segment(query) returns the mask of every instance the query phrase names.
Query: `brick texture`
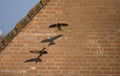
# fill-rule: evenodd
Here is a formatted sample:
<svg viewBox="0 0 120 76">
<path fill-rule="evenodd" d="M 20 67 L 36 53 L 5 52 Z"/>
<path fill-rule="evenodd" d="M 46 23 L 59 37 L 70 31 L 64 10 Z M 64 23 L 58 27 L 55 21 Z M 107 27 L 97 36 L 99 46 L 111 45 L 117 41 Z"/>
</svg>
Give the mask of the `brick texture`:
<svg viewBox="0 0 120 76">
<path fill-rule="evenodd" d="M 120 22 L 120 1 L 118 0 L 50 0 L 46 6 L 46 7 L 41 10 L 32 20 L 32 21 L 28 23 L 26 27 L 12 40 L 2 52 L 0 56 L 0 76 L 120 76 Z M 32 62 L 24 63 L 24 61 L 28 59 L 37 57 L 38 55 L 39 54 L 34 54 L 29 52 L 29 51 L 34 50 L 40 50 L 48 45 L 48 43 L 43 43 L 39 42 L 41 41 L 52 36 L 55 36 L 60 34 L 64 35 L 63 36 L 55 41 L 57 43 L 56 44 L 49 47 L 45 50 L 49 53 L 42 56 L 41 55 L 42 62 L 36 63 Z M 65 23 L 69 24 L 69 26 L 63 28 L 63 31 L 59 31 L 55 29 L 48 29 L 49 25 L 54 24 L 59 22 L 61 23 Z"/>
</svg>

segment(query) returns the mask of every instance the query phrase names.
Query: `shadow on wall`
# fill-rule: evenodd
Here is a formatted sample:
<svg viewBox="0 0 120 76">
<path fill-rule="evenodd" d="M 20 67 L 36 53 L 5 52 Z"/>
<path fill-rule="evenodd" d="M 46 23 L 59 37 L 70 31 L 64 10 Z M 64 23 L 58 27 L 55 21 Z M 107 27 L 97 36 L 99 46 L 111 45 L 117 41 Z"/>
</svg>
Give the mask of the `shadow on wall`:
<svg viewBox="0 0 120 76">
<path fill-rule="evenodd" d="M 29 59 L 25 61 L 25 63 L 28 62 L 37 62 L 35 63 L 40 62 L 41 62 L 41 61 L 40 57 L 44 54 L 47 54 L 47 51 L 45 51 L 46 48 L 41 49 L 43 50 L 33 50 L 29 52 L 34 53 L 36 53 L 40 55 L 38 57 Z"/>
<path fill-rule="evenodd" d="M 46 48 L 41 49 L 43 50 L 33 50 L 29 52 L 39 54 L 39 56 L 38 57 L 29 59 L 25 61 L 25 63 L 28 62 L 36 62 L 37 63 L 43 61 L 39 58 L 44 54 L 45 54 L 49 53 L 45 50 Z M 56 36 L 48 38 L 50 39 L 46 39 L 40 42 L 43 43 L 49 43 L 47 47 L 52 46 L 50 45 L 55 45 L 57 43 L 53 42 L 64 35 L 58 35 Z"/>
<path fill-rule="evenodd" d="M 48 47 L 56 44 L 55 41 L 56 40 L 64 35 L 61 34 L 56 36 L 50 37 L 47 39 L 42 40 L 41 43 L 49 43 L 47 47 L 42 49 L 43 50 L 33 50 L 29 52 L 34 53 L 36 53 L 40 55 L 38 57 L 29 59 L 25 61 L 25 63 L 28 62 L 37 62 L 35 63 L 40 62 L 41 62 L 41 61 L 40 57 L 44 54 L 47 54 L 48 52 L 44 50 Z M 58 24 L 53 24 L 48 27 L 51 28 L 57 28 L 57 30 L 61 31 L 62 29 L 62 27 L 67 26 L 69 25 L 65 23 L 56 23 Z"/>
</svg>

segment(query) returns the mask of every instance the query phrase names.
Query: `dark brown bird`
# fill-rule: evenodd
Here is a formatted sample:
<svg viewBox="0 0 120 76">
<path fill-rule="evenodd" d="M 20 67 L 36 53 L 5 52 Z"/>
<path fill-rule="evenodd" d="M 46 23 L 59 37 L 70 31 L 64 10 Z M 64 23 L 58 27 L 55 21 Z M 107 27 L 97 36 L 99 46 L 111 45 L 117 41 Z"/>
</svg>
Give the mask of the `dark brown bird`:
<svg viewBox="0 0 120 76">
<path fill-rule="evenodd" d="M 49 39 L 46 39 L 40 42 L 43 43 L 49 42 L 48 46 L 50 46 L 55 44 L 57 44 L 53 41 L 61 37 L 62 36 L 64 35 L 58 35 L 54 37 L 50 37 Z"/>
<path fill-rule="evenodd" d="M 68 24 L 64 23 L 57 23 L 59 24 L 54 24 L 49 26 L 49 28 L 57 28 L 58 30 L 62 30 L 62 27 L 68 26 Z"/>
<path fill-rule="evenodd" d="M 47 48 L 43 48 L 42 50 L 33 50 L 29 52 L 34 53 L 41 54 L 39 53 L 45 54 L 48 52 L 44 50 Z"/>
</svg>

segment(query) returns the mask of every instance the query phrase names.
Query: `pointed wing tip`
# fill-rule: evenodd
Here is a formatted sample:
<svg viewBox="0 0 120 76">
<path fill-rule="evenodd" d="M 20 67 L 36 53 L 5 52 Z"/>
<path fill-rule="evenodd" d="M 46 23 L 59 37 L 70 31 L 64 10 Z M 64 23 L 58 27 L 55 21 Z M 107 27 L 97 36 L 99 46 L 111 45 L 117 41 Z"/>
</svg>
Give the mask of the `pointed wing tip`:
<svg viewBox="0 0 120 76">
<path fill-rule="evenodd" d="M 57 37 L 62 37 L 64 35 L 60 34 L 62 35 L 58 35 Z"/>
<path fill-rule="evenodd" d="M 69 25 L 65 23 L 61 23 L 63 27 L 64 26 L 69 26 Z"/>
<path fill-rule="evenodd" d="M 24 62 L 24 63 L 31 62 L 37 62 L 35 63 L 40 62 L 41 62 L 41 59 L 35 59 L 37 58 L 33 59 L 29 59 L 25 61 Z"/>
<path fill-rule="evenodd" d="M 53 28 L 57 26 L 57 24 L 53 24 L 49 26 L 49 28 Z"/>
<path fill-rule="evenodd" d="M 36 51 L 29 51 L 32 53 L 39 53 Z"/>
<path fill-rule="evenodd" d="M 28 51 L 31 52 L 32 54 L 32 51 Z"/>
<path fill-rule="evenodd" d="M 34 60 L 28 60 L 24 61 L 24 63 L 30 62 L 34 62 Z"/>
<path fill-rule="evenodd" d="M 45 39 L 40 42 L 42 43 L 50 42 L 50 39 Z"/>
</svg>

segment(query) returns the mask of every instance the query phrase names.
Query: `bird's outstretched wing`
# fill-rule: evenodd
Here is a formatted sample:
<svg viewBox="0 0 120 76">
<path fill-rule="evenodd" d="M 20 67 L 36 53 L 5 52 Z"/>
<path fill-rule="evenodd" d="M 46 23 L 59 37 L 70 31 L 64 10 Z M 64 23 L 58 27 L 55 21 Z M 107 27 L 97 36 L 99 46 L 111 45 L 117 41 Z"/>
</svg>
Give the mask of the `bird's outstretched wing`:
<svg viewBox="0 0 120 76">
<path fill-rule="evenodd" d="M 36 62 L 41 62 L 41 59 L 37 58 L 31 58 L 33 59 L 29 59 L 25 61 L 25 63 L 28 62 L 35 62 L 38 63 Z"/>
<path fill-rule="evenodd" d="M 69 26 L 69 25 L 65 23 L 61 23 L 61 26 Z"/>
<path fill-rule="evenodd" d="M 43 50 L 33 50 L 29 52 L 39 54 L 41 53 L 44 54 L 47 54 L 47 51 L 45 51 L 46 48 L 41 49 Z"/>
<path fill-rule="evenodd" d="M 49 53 L 47 51 L 43 51 L 43 53 L 42 51 L 34 50 L 29 52 L 39 54 L 41 54 L 39 53 L 45 54 Z"/>
<path fill-rule="evenodd" d="M 29 52 L 34 53 L 40 53 L 40 50 L 32 50 Z"/>
<path fill-rule="evenodd" d="M 48 27 L 51 28 L 57 27 L 57 24 L 53 24 Z"/>
<path fill-rule="evenodd" d="M 40 51 L 45 51 L 46 48 L 44 48 Z"/>
<path fill-rule="evenodd" d="M 63 36 L 64 35 L 56 35 L 58 36 L 54 36 L 53 39 L 54 40 L 55 40 Z"/>
<path fill-rule="evenodd" d="M 41 41 L 43 43 L 52 41 L 49 39 L 45 39 Z"/>
</svg>

